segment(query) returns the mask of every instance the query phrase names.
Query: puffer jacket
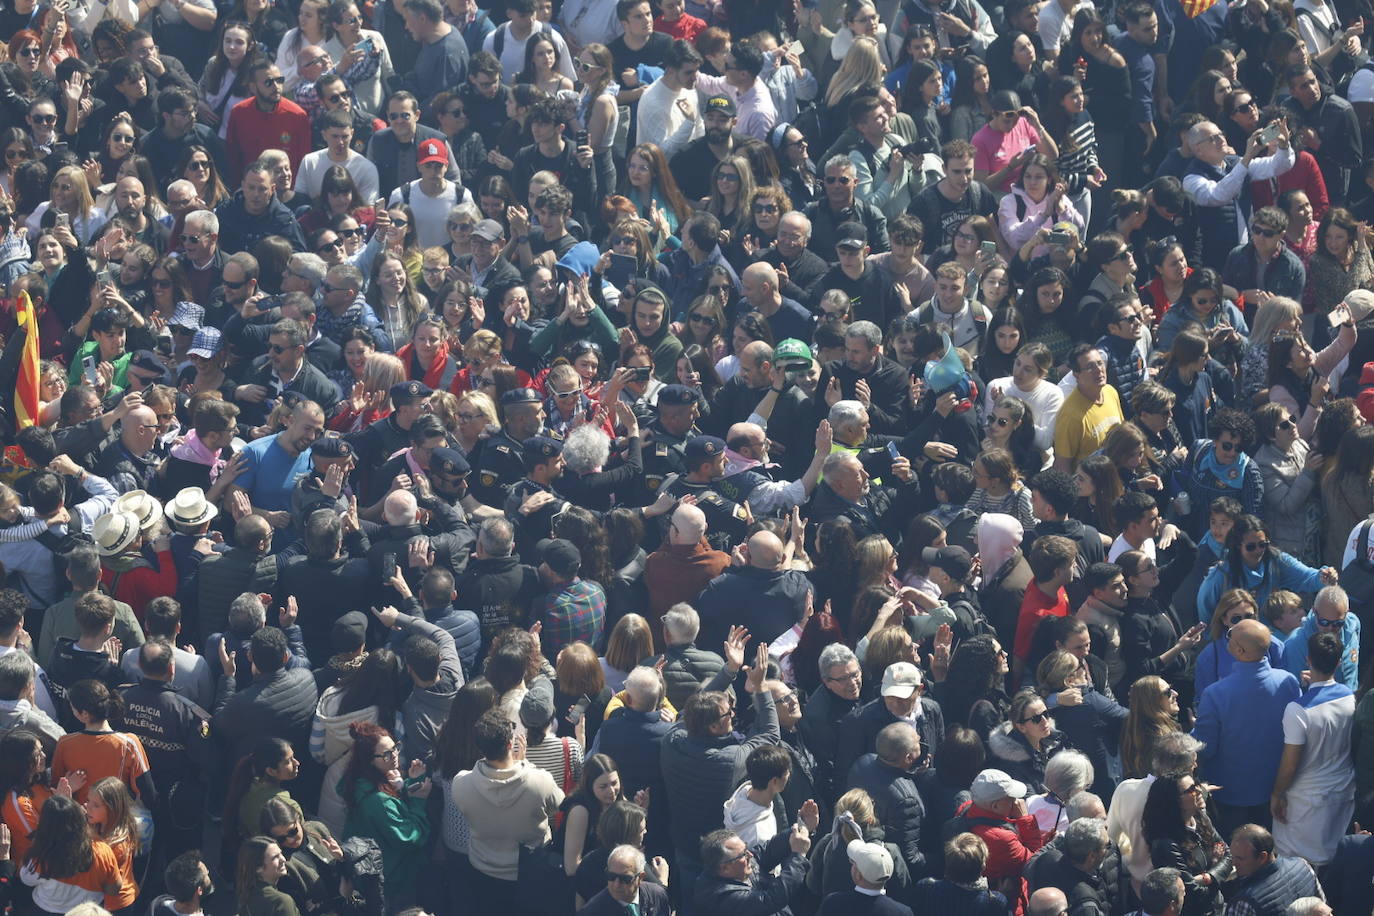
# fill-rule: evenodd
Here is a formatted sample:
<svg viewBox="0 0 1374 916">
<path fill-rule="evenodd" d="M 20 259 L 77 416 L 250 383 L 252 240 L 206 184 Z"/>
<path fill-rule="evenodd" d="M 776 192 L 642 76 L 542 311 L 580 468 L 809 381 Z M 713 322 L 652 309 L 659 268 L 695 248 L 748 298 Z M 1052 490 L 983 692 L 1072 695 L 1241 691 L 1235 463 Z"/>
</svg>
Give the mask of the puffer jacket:
<svg viewBox="0 0 1374 916">
<path fill-rule="evenodd" d="M 752 642 L 774 640 L 802 620 L 811 589 L 810 580 L 800 571 L 787 569 L 766 570 L 751 566 L 731 567 L 708 584 L 695 604 L 701 619 L 700 643 L 708 646 L 723 645 L 732 624 L 742 624 L 749 628 Z"/>
<path fill-rule="evenodd" d="M 224 552 L 211 554 L 200 564 L 197 574 L 197 622 L 196 645 L 204 646 L 212 633 L 228 630 L 228 609 L 233 600 L 245 592 L 260 593 L 273 593 L 277 577 L 278 563 L 276 557 L 263 556 L 256 551 L 241 547 L 233 547 Z"/>
<path fill-rule="evenodd" d="M 667 786 L 672 841 L 679 854 L 693 860 L 697 859 L 701 836 L 723 826 L 723 805 L 746 775 L 745 761 L 754 748 L 779 743 L 780 735 L 776 712 L 771 694 L 767 691 L 761 691 L 753 696 L 755 723 L 750 735 L 742 740 L 735 735 L 699 738 L 691 736 L 681 723 L 674 726 L 663 739 L 660 759 L 663 776 Z"/>
<path fill-rule="evenodd" d="M 872 799 L 875 813 L 883 827 L 885 841 L 898 845 L 902 858 L 913 875 L 923 878 L 927 870 L 921 840 L 922 825 L 926 816 L 922 801 L 912 774 L 889 765 L 872 753 L 861 756 L 855 763 L 848 774 L 848 788 L 863 788 Z"/>
<path fill-rule="evenodd" d="M 989 738 L 989 766 L 1001 769 L 1016 779 L 1027 784 L 1035 794 L 1042 793 L 1046 790 L 1043 782 L 1045 765 L 1050 757 L 1065 745 L 1064 735 L 1054 730 L 1042 744 L 1040 751 L 1034 750 L 1008 720 L 993 730 Z"/>
<path fill-rule="evenodd" d="M 326 690 L 318 703 L 312 728 L 311 753 L 315 760 L 327 768 L 320 794 L 318 817 L 335 835 L 341 835 L 347 818 L 347 802 L 339 792 L 339 786 L 351 757 L 353 741 L 348 727 L 354 722 L 388 725 L 380 722 L 380 708 L 374 705 L 346 712 L 339 711 L 343 690 L 337 685 Z"/>
<path fill-rule="evenodd" d="M 639 664 L 650 666 L 657 664 L 659 658 L 666 658 L 662 673 L 666 687 L 666 696 L 675 708 L 681 709 L 689 697 L 700 690 L 703 684 L 715 676 L 725 666 L 722 657 L 716 653 L 699 648 L 693 643 L 668 646 L 663 655 L 644 660 Z"/>
<path fill-rule="evenodd" d="M 840 724 L 835 766 L 835 779 L 837 784 L 845 782 L 849 774 L 849 769 L 862 755 L 874 751 L 877 735 L 884 728 L 900 720 L 890 712 L 882 698 L 878 697 L 864 705 L 852 717 L 848 717 Z M 928 697 L 922 697 L 919 702 L 919 713 L 914 723 L 920 740 L 921 750 L 920 764 L 927 765 L 933 759 L 945 732 L 945 720 L 938 702 Z"/>
<path fill-rule="evenodd" d="M 212 729 L 230 750 L 233 760 L 237 760 L 250 752 L 253 744 L 263 735 L 279 737 L 298 747 L 308 746 L 309 731 L 318 700 L 318 695 L 312 673 L 306 668 L 281 669 L 270 674 L 258 674 L 247 688 L 236 691 L 234 678 L 222 677 L 218 687 Z"/>
</svg>

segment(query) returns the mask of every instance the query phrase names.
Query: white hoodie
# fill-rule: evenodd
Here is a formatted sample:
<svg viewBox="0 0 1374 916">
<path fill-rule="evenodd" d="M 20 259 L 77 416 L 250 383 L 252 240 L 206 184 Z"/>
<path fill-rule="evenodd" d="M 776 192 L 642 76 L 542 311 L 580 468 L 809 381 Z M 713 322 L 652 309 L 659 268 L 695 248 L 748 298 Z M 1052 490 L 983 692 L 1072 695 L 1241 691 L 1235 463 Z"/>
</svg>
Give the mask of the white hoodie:
<svg viewBox="0 0 1374 916">
<path fill-rule="evenodd" d="M 776 820 L 771 806 L 762 806 L 748 798 L 748 793 L 752 785 L 746 780 L 723 805 L 725 826 L 735 831 L 748 847 L 757 844 L 765 844 L 777 834 Z"/>
</svg>

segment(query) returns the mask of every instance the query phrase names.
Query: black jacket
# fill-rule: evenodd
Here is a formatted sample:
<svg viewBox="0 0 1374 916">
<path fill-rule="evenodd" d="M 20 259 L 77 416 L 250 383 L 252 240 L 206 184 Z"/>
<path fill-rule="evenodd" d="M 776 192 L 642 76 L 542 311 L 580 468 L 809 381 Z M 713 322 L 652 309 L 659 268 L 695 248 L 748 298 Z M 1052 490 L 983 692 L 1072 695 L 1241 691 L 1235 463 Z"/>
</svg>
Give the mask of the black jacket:
<svg viewBox="0 0 1374 916">
<path fill-rule="evenodd" d="M 856 714 L 860 703 L 839 697 L 823 683 L 808 697 L 799 727 L 807 745 L 815 756 L 817 761 L 816 783 L 823 795 L 828 798 L 837 797 L 839 793 L 833 790 L 836 756 L 838 752 L 840 730 L 845 719 Z M 842 780 L 847 772 L 840 775 Z"/>
<path fill-rule="evenodd" d="M 752 644 L 762 641 L 771 642 L 803 619 L 811 589 L 810 581 L 805 574 L 795 570 L 764 570 L 751 566 L 730 567 L 709 583 L 698 598 L 696 604 L 701 620 L 700 642 L 705 645 L 723 645 L 732 625 L 744 625 L 750 630 Z"/>
<path fill-rule="evenodd" d="M 877 735 L 884 728 L 900 720 L 889 711 L 881 696 L 861 707 L 856 714 L 845 719 L 840 725 L 835 770 L 838 778 L 846 778 L 855 762 L 863 755 L 874 752 Z M 919 701 L 920 714 L 914 722 L 921 744 L 920 765 L 928 765 L 937 750 L 945 732 L 945 724 L 943 714 L 938 703 L 929 697 L 922 697 Z"/>
<path fill-rule="evenodd" d="M 1070 916 L 1107 916 L 1115 911 L 1111 905 L 1110 895 L 1100 875 L 1083 871 L 1060 855 L 1047 862 L 1037 875 L 1043 887 L 1054 887 L 1062 890 L 1068 899 Z"/>
<path fill-rule="evenodd" d="M 691 695 L 702 689 L 702 685 L 716 675 L 725 664 L 720 654 L 698 648 L 695 644 L 669 645 L 662 655 L 645 660 L 641 664 L 652 666 L 661 658 L 667 657 L 662 672 L 668 700 L 676 709 L 681 709 Z"/>
<path fill-rule="evenodd" d="M 338 386 L 308 360 L 304 360 L 298 375 L 284 386 L 284 391 L 295 392 L 318 404 L 327 416 L 331 414 L 342 399 Z M 240 402 L 240 424 L 257 425 L 265 421 L 271 409 L 276 403 L 276 399 L 270 397 L 259 403 Z M 250 374 L 245 383 L 260 385 L 272 390 L 273 369 L 269 363 L 265 363 Z"/>
<path fill-rule="evenodd" d="M 925 810 L 912 773 L 898 769 L 880 760 L 876 754 L 868 753 L 859 758 L 848 772 L 848 788 L 862 788 L 873 800 L 875 814 L 883 826 L 885 840 L 897 845 L 902 854 L 902 858 L 913 875 L 924 876 L 927 870 L 922 842 L 922 835 L 926 818 Z"/>
<path fill-rule="evenodd" d="M 791 830 L 776 834 L 765 846 L 753 846 L 756 862 L 751 882 L 743 883 L 704 873 L 699 876 L 694 889 L 694 912 L 712 914 L 716 916 L 791 916 L 790 906 L 803 884 L 809 865 L 806 858 L 790 850 Z M 771 874 L 774 868 L 781 868 L 778 875 Z"/>
<path fill-rule="evenodd" d="M 816 391 L 823 392 L 831 377 L 838 379 L 843 398 L 853 399 L 858 381 L 865 380 L 870 388 L 870 404 L 868 408 L 872 433 L 899 435 L 906 431 L 904 407 L 909 396 L 909 373 L 893 360 L 879 354 L 876 364 L 870 371 L 863 373 L 856 372 L 843 360 L 833 361 L 825 365 Z M 822 397 L 815 403 L 818 410 L 829 411 Z"/>
<path fill-rule="evenodd" d="M 1168 663 L 1160 663 L 1159 658 L 1177 643 L 1182 631 L 1172 608 L 1162 608 L 1153 598 L 1128 598 L 1120 624 L 1120 652 L 1125 665 L 1124 685 L 1129 686 L 1144 675 L 1157 675 L 1172 683 L 1192 682 L 1188 672 L 1190 664 L 1187 653 L 1181 653 Z"/>
<path fill-rule="evenodd" d="M 812 224 L 812 233 L 808 248 L 829 263 L 834 259 L 836 243 L 839 239 L 837 232 L 839 226 L 846 221 L 862 222 L 867 231 L 869 247 L 873 253 L 882 253 L 890 250 L 886 218 L 877 208 L 856 198 L 851 206 L 837 214 L 832 211 L 828 201 L 824 197 L 807 205 L 804 212 Z"/>
<path fill-rule="evenodd" d="M 235 678 L 221 677 L 217 692 L 212 729 L 235 761 L 251 751 L 254 743 L 264 735 L 281 738 L 298 747 L 308 746 L 310 730 L 318 698 L 314 679 L 308 668 L 293 668 L 255 676 L 249 688 L 236 692 Z"/>
<path fill-rule="evenodd" d="M 87 651 L 77 646 L 74 639 L 67 637 L 59 638 L 46 668 L 46 672 L 51 681 L 62 687 L 68 687 L 82 679 L 94 679 L 104 682 L 107 687 L 114 688 L 127 681 L 117 663 L 111 661 L 104 651 Z"/>
<path fill-rule="evenodd" d="M 359 607 L 372 584 L 367 559 L 346 554 L 328 561 L 298 556 L 282 569 L 275 588 L 277 606 L 283 606 L 287 596 L 295 596 L 300 612 L 298 618 L 307 652 L 313 666 L 318 667 L 326 663 L 333 651 L 331 636 L 333 625 L 340 616 Z M 360 535 L 353 535 L 348 539 L 359 545 Z M 361 541 L 358 552 L 367 550 L 366 541 Z"/>
<path fill-rule="evenodd" d="M 278 235 L 290 242 L 295 251 L 305 251 L 306 245 L 300 225 L 291 210 L 274 197 L 270 201 L 267 211 L 259 215 L 249 214 L 245 208 L 243 194 L 240 190 L 232 199 L 223 202 L 214 210 L 220 221 L 219 247 L 228 252 L 250 251 L 264 238 L 271 235 Z"/>
<path fill-rule="evenodd" d="M 483 651 L 489 645 L 492 637 L 501 630 L 511 626 L 526 627 L 528 621 L 530 601 L 544 590 L 535 569 L 522 563 L 518 556 L 496 558 L 473 558 L 455 585 L 458 595 L 454 607 L 476 611 L 481 624 Z"/>
<path fill-rule="evenodd" d="M 204 774 L 210 771 L 213 754 L 209 737 L 209 712 L 190 701 L 169 684 L 143 677 L 138 683 L 124 690 L 124 730 L 139 737 L 146 751 L 153 780 L 161 797 L 173 795 L 176 784 L 186 782 L 190 787 L 203 784 Z"/>
</svg>

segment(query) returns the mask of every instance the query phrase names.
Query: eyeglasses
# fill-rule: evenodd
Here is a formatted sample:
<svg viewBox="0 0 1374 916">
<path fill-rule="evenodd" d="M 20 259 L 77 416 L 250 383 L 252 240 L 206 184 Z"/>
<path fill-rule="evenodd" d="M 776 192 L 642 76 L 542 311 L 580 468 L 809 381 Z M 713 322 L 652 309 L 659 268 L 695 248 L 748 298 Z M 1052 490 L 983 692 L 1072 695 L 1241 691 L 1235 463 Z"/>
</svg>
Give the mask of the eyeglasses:
<svg viewBox="0 0 1374 916">
<path fill-rule="evenodd" d="M 56 115 L 31 115 L 30 117 L 33 122 L 38 124 L 51 125 L 56 123 Z"/>
<path fill-rule="evenodd" d="M 1211 144 L 1215 144 L 1220 145 L 1224 140 L 1224 136 L 1220 133 L 1209 135 L 1209 136 L 1199 141 L 1198 145 Z"/>
<path fill-rule="evenodd" d="M 831 682 L 860 682 L 862 679 L 862 671 L 855 671 L 853 672 L 847 672 L 838 677 L 825 676 L 824 680 Z"/>
<path fill-rule="evenodd" d="M 467 232 L 471 232 L 475 227 L 475 223 L 467 222 L 458 223 L 450 222 L 446 225 L 450 231 Z"/>
<path fill-rule="evenodd" d="M 344 90 L 339 92 L 334 93 L 328 96 L 328 101 L 336 104 L 346 100 L 351 100 L 352 96 L 351 91 Z"/>
<path fill-rule="evenodd" d="M 586 61 L 579 58 L 576 63 L 579 70 L 583 72 L 587 72 L 593 69 L 596 69 L 598 65 Z"/>
<path fill-rule="evenodd" d="M 399 751 L 398 746 L 394 746 L 387 750 L 373 754 L 373 759 L 393 759 L 398 757 Z"/>
<path fill-rule="evenodd" d="M 826 175 L 824 181 L 827 185 L 836 184 L 844 186 L 851 184 L 853 179 L 849 176 L 840 176 Z"/>
<path fill-rule="evenodd" d="M 554 397 L 559 399 L 575 397 L 581 394 L 584 389 L 580 387 L 578 388 L 566 391 L 558 391 L 556 390 L 552 392 Z"/>
<path fill-rule="evenodd" d="M 1243 550 L 1248 553 L 1252 553 L 1261 552 L 1268 549 L 1270 542 L 1269 540 L 1261 540 L 1263 541 L 1246 542 L 1241 545 Z"/>
<path fill-rule="evenodd" d="M 953 239 L 969 242 L 975 242 L 979 241 L 978 236 L 972 233 L 962 232 L 956 232 Z"/>
<path fill-rule="evenodd" d="M 301 63 L 299 67 L 309 67 L 330 61 L 330 57 L 326 54 L 315 58 L 309 61 Z"/>
<path fill-rule="evenodd" d="M 1339 627 L 1343 626 L 1345 617 L 1330 619 L 1318 616 L 1314 619 L 1317 626 L 1325 628 Z"/>
<path fill-rule="evenodd" d="M 1020 724 L 1034 723 L 1035 725 L 1044 724 L 1048 717 L 1048 712 L 1042 712 L 1019 720 Z"/>
<path fill-rule="evenodd" d="M 482 414 L 473 414 L 460 412 L 456 415 L 459 422 L 471 422 L 480 419 L 484 420 L 487 418 Z"/>
<path fill-rule="evenodd" d="M 159 429 L 159 425 L 155 423 L 153 424 L 139 424 L 138 427 L 139 429 L 147 431 L 155 431 Z M 149 383 L 144 382 L 145 385 Z"/>
</svg>

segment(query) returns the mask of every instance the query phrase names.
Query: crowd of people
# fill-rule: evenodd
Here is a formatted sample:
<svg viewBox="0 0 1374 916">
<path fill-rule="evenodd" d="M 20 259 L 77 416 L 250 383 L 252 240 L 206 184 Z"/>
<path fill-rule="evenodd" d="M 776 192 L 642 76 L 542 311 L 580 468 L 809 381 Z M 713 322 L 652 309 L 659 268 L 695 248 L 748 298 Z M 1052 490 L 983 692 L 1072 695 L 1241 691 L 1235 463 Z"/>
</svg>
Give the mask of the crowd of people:
<svg viewBox="0 0 1374 916">
<path fill-rule="evenodd" d="M 0 445 L 0 903 L 16 914 L 690 916 L 1310 916 L 1374 911 L 1374 700 L 1364 610 L 1374 605 L 1374 159 L 1374 81 L 1364 0 L 803 0 L 3 0 L 0 4 Z"/>
</svg>

